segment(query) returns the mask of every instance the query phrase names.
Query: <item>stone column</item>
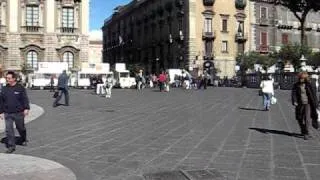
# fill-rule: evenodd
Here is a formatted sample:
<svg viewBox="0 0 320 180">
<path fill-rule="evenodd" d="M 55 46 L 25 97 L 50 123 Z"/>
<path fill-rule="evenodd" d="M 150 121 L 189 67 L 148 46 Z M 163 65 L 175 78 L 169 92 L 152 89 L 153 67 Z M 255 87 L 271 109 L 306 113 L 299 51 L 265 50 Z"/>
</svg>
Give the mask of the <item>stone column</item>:
<svg viewBox="0 0 320 180">
<path fill-rule="evenodd" d="M 22 9 L 19 7 L 18 6 L 18 0 L 10 0 L 9 3 L 8 9 L 9 11 L 9 19 L 10 17 L 9 24 L 9 32 L 18 32 L 18 10 Z"/>
<path fill-rule="evenodd" d="M 46 16 L 45 24 L 44 24 L 46 28 L 46 32 L 49 33 L 54 33 L 55 31 L 56 14 L 55 11 L 56 7 L 55 4 L 55 0 L 48 0 L 46 1 L 45 10 L 46 15 L 45 18 Z"/>
<path fill-rule="evenodd" d="M 81 29 L 80 33 L 86 35 L 90 34 L 89 33 L 89 0 L 82 0 L 81 3 L 81 11 L 80 11 L 81 17 L 81 21 L 80 22 L 81 26 L 80 30 Z"/>
</svg>

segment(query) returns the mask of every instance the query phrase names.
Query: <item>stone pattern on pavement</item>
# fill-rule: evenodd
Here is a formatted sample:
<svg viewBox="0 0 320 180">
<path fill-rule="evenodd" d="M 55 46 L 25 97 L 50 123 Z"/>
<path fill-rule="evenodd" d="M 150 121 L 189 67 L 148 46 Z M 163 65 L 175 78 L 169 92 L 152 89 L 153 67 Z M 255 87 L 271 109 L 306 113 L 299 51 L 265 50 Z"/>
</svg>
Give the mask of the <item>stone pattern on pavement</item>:
<svg viewBox="0 0 320 180">
<path fill-rule="evenodd" d="M 63 180 L 76 180 L 76 176 L 67 168 L 55 162 L 44 159 L 28 156 L 12 154 L 4 154 L 0 153 L 0 179 L 3 180 Z"/>
<path fill-rule="evenodd" d="M 118 89 L 113 90 L 112 98 L 108 99 L 91 94 L 92 91 L 76 90 L 71 90 L 70 107 L 60 106 L 52 109 L 52 95 L 46 91 L 29 91 L 32 102 L 40 105 L 45 109 L 46 113 L 38 119 L 27 124 L 28 133 L 30 141 L 27 147 L 18 147 L 16 153 L 35 156 L 56 161 L 69 168 L 76 174 L 78 180 L 143 180 L 145 174 L 178 170 L 187 171 L 191 170 L 212 169 L 219 172 L 229 180 L 319 180 L 320 158 L 320 140 L 316 138 L 306 141 L 299 137 L 293 136 L 292 133 L 299 133 L 298 125 L 294 118 L 293 108 L 290 103 L 290 93 L 286 91 L 275 92 L 279 101 L 269 112 L 261 111 L 262 101 L 258 94 L 257 90 L 251 89 L 219 88 L 210 88 L 206 90 L 191 91 L 175 89 L 168 93 L 161 93 L 153 89 L 146 89 L 141 92 L 129 89 L 124 90 Z"/>
<path fill-rule="evenodd" d="M 25 123 L 28 123 L 38 118 L 43 114 L 44 114 L 44 109 L 41 107 L 35 104 L 30 104 L 30 109 L 29 114 L 25 119 Z M 5 128 L 5 124 L 4 120 L 0 120 L 0 133 L 4 132 Z"/>
</svg>

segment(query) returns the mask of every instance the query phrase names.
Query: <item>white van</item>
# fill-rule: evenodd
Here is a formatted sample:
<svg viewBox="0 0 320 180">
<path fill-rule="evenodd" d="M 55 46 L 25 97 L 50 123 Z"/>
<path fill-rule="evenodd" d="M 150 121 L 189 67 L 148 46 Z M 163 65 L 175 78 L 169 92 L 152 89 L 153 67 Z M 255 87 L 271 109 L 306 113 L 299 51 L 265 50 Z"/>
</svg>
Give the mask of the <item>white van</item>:
<svg viewBox="0 0 320 180">
<path fill-rule="evenodd" d="M 46 87 L 50 87 L 51 77 L 54 76 L 54 86 L 57 86 L 58 80 L 59 75 L 61 74 L 63 70 L 67 70 L 68 68 L 68 64 L 65 62 L 39 62 L 38 65 L 38 70 L 34 72 L 31 76 L 32 80 L 31 81 L 31 88 L 38 88 L 43 89 Z"/>
<path fill-rule="evenodd" d="M 86 89 L 90 87 L 91 86 L 90 79 L 91 78 L 94 76 L 98 77 L 101 76 L 106 76 L 110 74 L 113 75 L 113 72 L 110 72 L 110 67 L 109 63 L 95 63 L 97 64 L 82 63 L 81 70 L 78 72 L 77 77 L 77 87 Z"/>
<path fill-rule="evenodd" d="M 136 83 L 135 78 L 131 77 L 130 76 L 130 72 L 127 70 L 122 70 L 120 71 L 115 71 L 114 73 L 114 77 L 116 82 L 115 87 L 124 88 L 130 88 L 136 85 Z"/>
<path fill-rule="evenodd" d="M 168 83 L 173 84 L 175 81 L 175 77 L 178 76 L 184 76 L 182 77 L 189 76 L 190 78 L 192 77 L 190 73 L 187 71 L 183 69 L 167 69 L 166 72 L 168 73 L 170 80 L 170 82 Z"/>
</svg>

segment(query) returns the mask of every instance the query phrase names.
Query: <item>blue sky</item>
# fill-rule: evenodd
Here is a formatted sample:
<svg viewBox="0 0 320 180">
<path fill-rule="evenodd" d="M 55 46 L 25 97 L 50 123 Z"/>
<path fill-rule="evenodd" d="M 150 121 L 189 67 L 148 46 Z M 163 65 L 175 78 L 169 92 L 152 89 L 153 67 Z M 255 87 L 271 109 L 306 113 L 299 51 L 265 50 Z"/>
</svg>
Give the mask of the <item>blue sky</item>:
<svg viewBox="0 0 320 180">
<path fill-rule="evenodd" d="M 119 5 L 123 5 L 128 3 L 132 1 L 130 0 L 90 0 L 90 31 L 95 30 L 97 30 L 101 28 L 103 24 L 104 20 L 112 14 L 114 8 Z"/>
</svg>

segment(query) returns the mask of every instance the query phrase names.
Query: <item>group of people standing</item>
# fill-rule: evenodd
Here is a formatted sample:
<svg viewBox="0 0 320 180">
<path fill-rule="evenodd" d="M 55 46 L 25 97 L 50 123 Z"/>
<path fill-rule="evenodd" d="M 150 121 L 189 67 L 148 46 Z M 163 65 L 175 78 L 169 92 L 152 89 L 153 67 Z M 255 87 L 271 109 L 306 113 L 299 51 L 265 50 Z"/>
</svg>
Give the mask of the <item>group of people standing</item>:
<svg viewBox="0 0 320 180">
<path fill-rule="evenodd" d="M 154 88 L 159 87 L 160 92 L 169 92 L 170 90 L 170 77 L 168 73 L 164 71 L 163 71 L 157 76 L 154 74 L 147 76 L 148 78 L 145 77 L 142 70 L 140 70 L 138 74 L 136 76 L 136 87 L 139 91 L 144 88 L 147 87 Z"/>
<path fill-rule="evenodd" d="M 114 85 L 114 80 L 112 76 L 113 75 L 100 75 L 97 79 L 95 86 L 94 84 L 95 90 L 97 95 L 105 95 L 106 98 L 111 98 L 112 89 Z"/>
<path fill-rule="evenodd" d="M 210 75 L 206 72 L 202 74 L 196 78 L 192 77 L 188 72 L 182 71 L 182 75 L 177 75 L 176 73 L 172 79 L 174 80 L 171 80 L 169 73 L 165 71 L 162 71 L 158 76 L 154 74 L 152 74 L 149 76 L 145 76 L 142 74 L 142 70 L 140 70 L 140 71 L 136 76 L 136 86 L 137 90 L 140 90 L 146 87 L 154 88 L 158 87 L 162 92 L 164 91 L 168 92 L 170 90 L 170 86 L 178 88 L 181 87 L 185 89 L 201 89 L 202 87 L 207 90 L 208 83 L 209 85 Z"/>
<path fill-rule="evenodd" d="M 291 94 L 291 98 L 292 104 L 295 108 L 295 117 L 298 122 L 300 128 L 301 134 L 305 140 L 312 138 L 311 131 L 311 127 L 318 129 L 319 125 L 318 116 L 319 116 L 318 111 L 319 101 L 317 95 L 317 84 L 311 81 L 307 72 L 302 72 L 298 74 L 298 80 L 293 86 Z M 263 99 L 263 105 L 265 110 L 268 111 L 270 110 L 271 103 L 274 96 L 274 80 L 269 76 L 265 76 L 262 81 L 260 85 L 262 93 Z"/>
</svg>

